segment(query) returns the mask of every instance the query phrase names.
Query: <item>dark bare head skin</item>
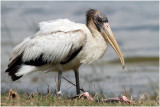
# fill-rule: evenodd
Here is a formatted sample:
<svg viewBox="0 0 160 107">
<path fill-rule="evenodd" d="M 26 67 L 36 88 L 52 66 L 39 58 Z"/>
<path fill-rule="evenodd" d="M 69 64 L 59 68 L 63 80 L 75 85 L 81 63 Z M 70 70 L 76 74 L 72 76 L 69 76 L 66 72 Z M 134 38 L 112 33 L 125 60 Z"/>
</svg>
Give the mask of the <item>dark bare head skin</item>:
<svg viewBox="0 0 160 107">
<path fill-rule="evenodd" d="M 107 22 L 108 24 L 108 19 L 107 18 L 104 14 L 99 11 L 92 9 L 91 9 L 87 11 L 86 16 L 86 24 L 88 27 L 88 24 L 93 22 L 96 26 L 98 31 L 100 30 L 99 26 L 102 26 L 102 24 Z"/>
</svg>

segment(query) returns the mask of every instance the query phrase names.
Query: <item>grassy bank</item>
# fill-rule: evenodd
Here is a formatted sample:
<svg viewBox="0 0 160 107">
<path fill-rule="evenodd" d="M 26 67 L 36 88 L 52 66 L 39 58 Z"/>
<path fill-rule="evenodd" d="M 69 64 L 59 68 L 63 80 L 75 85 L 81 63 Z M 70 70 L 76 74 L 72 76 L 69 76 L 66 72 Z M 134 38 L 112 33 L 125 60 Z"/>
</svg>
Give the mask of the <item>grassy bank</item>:
<svg viewBox="0 0 160 107">
<path fill-rule="evenodd" d="M 50 93 L 46 95 L 36 94 L 18 93 L 17 92 L 14 96 L 9 93 L 6 93 L 1 95 L 1 106 L 129 106 L 129 104 L 117 102 L 111 103 L 112 102 L 107 103 L 102 101 L 104 98 L 99 96 L 93 97 L 98 100 L 100 100 L 96 102 L 92 101 L 88 101 L 88 100 L 83 98 L 79 99 L 70 99 L 66 97 L 58 97 L 55 95 Z M 149 96 L 144 95 L 142 96 L 139 97 L 141 98 L 133 99 L 135 102 L 135 106 L 158 106 L 158 99 L 157 95 L 148 97 Z M 101 99 L 101 103 L 100 101 Z"/>
</svg>

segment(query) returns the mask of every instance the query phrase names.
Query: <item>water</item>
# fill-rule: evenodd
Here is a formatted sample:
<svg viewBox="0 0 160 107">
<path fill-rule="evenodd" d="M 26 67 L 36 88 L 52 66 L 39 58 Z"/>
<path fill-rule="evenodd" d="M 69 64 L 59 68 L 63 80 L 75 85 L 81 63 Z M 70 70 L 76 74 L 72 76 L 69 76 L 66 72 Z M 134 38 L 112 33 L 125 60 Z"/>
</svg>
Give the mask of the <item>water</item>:
<svg viewBox="0 0 160 107">
<path fill-rule="evenodd" d="M 80 79 L 81 85 L 85 90 L 94 92 L 96 87 L 96 92 L 102 92 L 105 94 L 112 94 L 119 95 L 123 90 L 122 85 L 125 85 L 127 89 L 132 88 L 134 97 L 140 92 L 146 91 L 151 94 L 158 90 L 159 74 L 159 56 L 158 58 L 159 52 L 159 15 L 158 11 L 159 7 L 158 2 L 142 2 L 138 1 L 132 2 L 124 1 L 126 2 L 112 2 L 108 1 L 98 2 L 50 2 L 2 2 L 2 22 L 1 26 L 2 30 L 1 45 L 1 54 L 2 58 L 1 65 L 1 80 L 2 92 L 7 89 L 14 88 L 30 92 L 37 92 L 37 86 L 43 92 L 47 91 L 47 85 L 49 83 L 50 89 L 54 90 L 56 88 L 55 77 L 54 73 L 35 73 L 25 76 L 21 79 L 13 83 L 6 73 L 3 73 L 7 67 L 8 61 L 10 56 L 12 52 L 12 48 L 22 41 L 25 37 L 34 35 L 39 29 L 37 24 L 42 21 L 46 21 L 51 20 L 62 18 L 67 18 L 75 22 L 81 23 L 85 23 L 85 13 L 88 9 L 93 8 L 101 11 L 106 14 L 109 20 L 110 25 L 119 45 L 124 56 L 126 61 L 126 69 L 122 70 L 119 60 L 117 64 L 118 57 L 113 49 L 109 46 L 106 53 L 103 58 L 96 62 L 90 65 L 84 65 L 80 67 Z M 62 81 L 62 93 L 75 93 L 75 87 L 68 88 L 72 85 L 63 80 Z M 70 80 L 74 82 L 74 73 L 70 71 L 62 74 L 63 76 Z"/>
</svg>

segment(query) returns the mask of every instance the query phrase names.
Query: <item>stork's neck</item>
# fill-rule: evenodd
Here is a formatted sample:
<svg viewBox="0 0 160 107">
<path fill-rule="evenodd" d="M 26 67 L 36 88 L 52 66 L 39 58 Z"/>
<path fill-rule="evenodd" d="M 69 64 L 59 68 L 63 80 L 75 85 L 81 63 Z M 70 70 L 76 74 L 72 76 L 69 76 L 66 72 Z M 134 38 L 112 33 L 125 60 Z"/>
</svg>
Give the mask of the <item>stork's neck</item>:
<svg viewBox="0 0 160 107">
<path fill-rule="evenodd" d="M 94 20 L 87 20 L 87 24 L 86 22 L 88 29 L 89 29 L 91 33 L 94 38 L 97 37 L 100 39 L 102 39 L 103 38 L 99 31 L 98 31 L 96 26 L 93 21 Z"/>
<path fill-rule="evenodd" d="M 89 14 L 87 14 L 86 23 L 87 26 L 90 31 L 92 36 L 90 37 L 95 40 L 97 44 L 103 41 L 103 43 L 106 43 L 103 37 L 100 32 L 99 32 L 97 27 L 94 22 L 93 16 Z"/>
<path fill-rule="evenodd" d="M 84 48 L 83 49 L 85 58 L 82 60 L 80 61 L 83 63 L 91 63 L 97 60 L 103 56 L 106 51 L 107 46 L 106 43 L 106 42 L 103 37 L 97 29 L 93 22 L 94 21 L 92 21 L 88 23 L 87 26 L 90 31 L 87 36 L 87 41 Z M 87 51 L 87 54 L 85 54 L 86 53 Z"/>
</svg>

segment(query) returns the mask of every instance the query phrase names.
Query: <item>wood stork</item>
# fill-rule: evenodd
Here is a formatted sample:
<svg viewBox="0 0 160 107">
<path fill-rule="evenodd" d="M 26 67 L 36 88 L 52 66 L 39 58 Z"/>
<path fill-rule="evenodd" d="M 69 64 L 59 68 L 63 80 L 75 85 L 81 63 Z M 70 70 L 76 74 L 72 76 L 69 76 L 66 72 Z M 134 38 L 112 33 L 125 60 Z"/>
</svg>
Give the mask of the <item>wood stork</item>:
<svg viewBox="0 0 160 107">
<path fill-rule="evenodd" d="M 51 71 L 58 70 L 58 91 L 60 91 L 60 87 L 61 81 L 62 71 L 74 70 L 75 75 L 76 87 L 76 91 L 78 95 L 80 93 L 79 74 L 78 68 L 82 64 L 87 63 L 91 63 L 101 58 L 105 54 L 107 47 L 107 41 L 111 45 L 118 55 L 122 64 L 123 70 L 125 65 L 123 56 L 115 38 L 109 25 L 107 17 L 99 11 L 93 9 L 89 9 L 86 14 L 86 25 L 78 23 L 75 23 L 67 19 L 60 19 L 52 21 L 44 22 L 39 23 L 40 29 L 34 36 L 27 38 L 13 49 L 13 53 L 9 61 L 8 67 L 6 71 L 12 79 L 14 81 L 20 78 L 24 75 L 36 71 Z"/>
</svg>

